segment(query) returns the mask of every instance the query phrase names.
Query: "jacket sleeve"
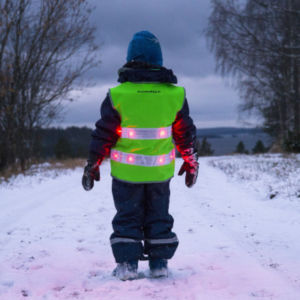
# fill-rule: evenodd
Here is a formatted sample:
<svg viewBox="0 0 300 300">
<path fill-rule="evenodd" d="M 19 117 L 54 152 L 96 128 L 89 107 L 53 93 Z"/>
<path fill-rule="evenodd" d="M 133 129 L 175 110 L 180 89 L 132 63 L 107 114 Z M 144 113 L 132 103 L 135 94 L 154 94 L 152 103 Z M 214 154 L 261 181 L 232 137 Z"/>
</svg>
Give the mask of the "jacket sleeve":
<svg viewBox="0 0 300 300">
<path fill-rule="evenodd" d="M 188 103 L 186 98 L 185 100 L 182 109 L 178 112 L 175 120 L 172 127 L 173 131 L 173 138 L 175 142 L 178 151 L 182 154 L 185 152 L 185 154 L 192 154 L 197 151 L 196 146 L 196 128 L 191 117 L 189 115 L 189 108 Z"/>
<path fill-rule="evenodd" d="M 119 135 L 117 131 L 120 125 L 121 121 L 119 113 L 113 107 L 110 100 L 108 93 L 101 106 L 100 113 L 101 111 L 101 119 L 96 122 L 96 129 L 92 132 L 91 137 L 92 135 L 92 140 L 90 144 L 90 152 L 99 156 L 103 158 L 108 155 L 109 155 L 111 147 L 113 147 L 117 142 L 119 138 Z"/>
</svg>

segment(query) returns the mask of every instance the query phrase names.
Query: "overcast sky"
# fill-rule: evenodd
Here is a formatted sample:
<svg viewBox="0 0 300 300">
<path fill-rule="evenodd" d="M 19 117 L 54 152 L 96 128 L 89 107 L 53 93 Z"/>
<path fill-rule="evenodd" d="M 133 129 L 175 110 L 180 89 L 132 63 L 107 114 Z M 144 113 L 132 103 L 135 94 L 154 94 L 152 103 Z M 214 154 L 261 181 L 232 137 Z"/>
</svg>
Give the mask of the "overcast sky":
<svg viewBox="0 0 300 300">
<path fill-rule="evenodd" d="M 163 54 L 164 66 L 173 70 L 178 79 L 178 85 L 186 88 L 188 102 L 190 107 L 191 116 L 198 128 L 233 126 L 246 126 L 238 121 L 237 106 L 240 100 L 237 92 L 226 86 L 226 82 L 215 71 L 215 61 L 213 55 L 209 52 L 206 42 L 205 37 L 201 34 L 206 25 L 211 9 L 209 0 L 191 0 L 187 1 L 179 0 L 153 0 L 149 1 L 121 0 L 106 1 L 102 0 L 90 0 L 96 7 L 91 16 L 91 23 L 97 27 L 98 39 L 98 44 L 102 44 L 100 51 L 101 67 L 92 71 L 87 75 L 94 78 L 95 86 L 83 94 L 78 94 L 78 100 L 68 105 L 65 120 L 60 125 L 66 126 L 70 125 L 94 127 L 94 123 L 100 118 L 100 107 L 109 88 L 117 85 L 117 71 L 126 61 L 127 47 L 135 32 L 147 30 L 154 34 L 160 42 Z"/>
</svg>

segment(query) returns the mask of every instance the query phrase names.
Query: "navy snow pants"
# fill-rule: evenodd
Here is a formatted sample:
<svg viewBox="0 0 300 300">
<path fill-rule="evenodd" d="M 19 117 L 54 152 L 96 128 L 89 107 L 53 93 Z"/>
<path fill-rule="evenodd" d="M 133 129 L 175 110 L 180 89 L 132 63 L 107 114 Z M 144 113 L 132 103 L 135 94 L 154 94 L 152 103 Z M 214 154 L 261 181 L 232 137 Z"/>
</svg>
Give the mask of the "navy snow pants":
<svg viewBox="0 0 300 300">
<path fill-rule="evenodd" d="M 112 222 L 114 233 L 111 235 L 110 240 L 114 256 L 117 263 L 121 263 L 130 260 L 141 259 L 145 253 L 151 258 L 156 259 L 172 259 L 178 245 L 178 240 L 176 234 L 171 231 L 174 222 L 173 218 L 168 211 L 169 207 L 170 191 L 169 185 L 170 181 L 158 183 L 144 184 L 136 184 L 128 183 L 113 179 L 112 188 L 114 201 L 117 212 Z"/>
</svg>

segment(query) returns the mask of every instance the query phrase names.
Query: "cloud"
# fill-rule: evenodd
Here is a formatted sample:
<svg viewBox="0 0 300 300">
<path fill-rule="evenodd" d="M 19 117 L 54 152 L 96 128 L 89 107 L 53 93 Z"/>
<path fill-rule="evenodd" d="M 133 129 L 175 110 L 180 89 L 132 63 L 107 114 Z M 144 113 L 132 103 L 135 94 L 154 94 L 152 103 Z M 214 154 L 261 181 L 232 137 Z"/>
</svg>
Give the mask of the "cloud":
<svg viewBox="0 0 300 300">
<path fill-rule="evenodd" d="M 87 75 L 96 79 L 100 82 L 105 82 L 108 80 L 114 80 L 117 69 L 126 63 L 127 48 L 134 34 L 139 31 L 144 30 L 148 30 L 157 36 L 160 42 L 163 51 L 164 65 L 168 68 L 173 69 L 176 74 L 182 74 L 188 76 L 205 76 L 214 74 L 214 60 L 212 55 L 208 51 L 205 40 L 201 33 L 206 25 L 210 10 L 209 6 L 210 0 L 197 1 L 193 0 L 188 1 L 170 0 L 161 1 L 157 0 L 147 1 L 126 0 L 112 1 L 99 1 L 94 0 L 89 2 L 97 5 L 91 16 L 91 23 L 96 26 L 98 35 L 97 40 L 98 44 L 103 44 L 101 47 L 101 56 L 102 64 L 100 70 L 93 70 Z"/>
<path fill-rule="evenodd" d="M 201 78 L 178 76 L 179 86 L 185 87 L 190 110 L 190 115 L 198 126 L 205 127 L 221 126 L 224 122 L 224 126 L 238 126 L 237 119 L 236 107 L 239 103 L 239 99 L 235 91 L 226 87 L 222 78 L 216 76 L 212 76 Z M 80 126 L 89 124 L 94 124 L 100 117 L 100 106 L 106 96 L 108 89 L 117 85 L 114 81 L 109 84 L 96 86 L 88 90 L 88 93 L 83 94 L 79 93 L 75 93 L 74 96 L 79 98 L 78 100 L 70 104 L 67 108 L 68 111 L 64 123 L 71 125 L 75 125 Z"/>
<path fill-rule="evenodd" d="M 91 3 L 97 5 L 91 16 L 91 23 L 95 25 L 98 33 L 97 42 L 102 45 L 99 54 L 102 63 L 100 68 L 91 70 L 85 77 L 92 77 L 97 86 L 88 90 L 90 94 L 77 94 L 79 99 L 67 107 L 66 118 L 63 124 L 92 124 L 100 117 L 99 108 L 106 95 L 108 88 L 117 85 L 117 71 L 126 61 L 127 47 L 134 33 L 143 30 L 148 30 L 157 36 L 161 44 L 165 66 L 173 70 L 179 81 L 179 85 L 186 88 L 192 118 L 199 127 L 227 126 L 239 126 L 236 108 L 239 102 L 238 93 L 234 90 L 226 87 L 222 78 L 215 73 L 215 63 L 213 55 L 208 51 L 205 39 L 201 33 L 205 27 L 210 14 L 210 0 L 191 0 L 187 1 L 175 0 L 162 0 L 142 1 L 130 0 L 106 1 L 92 0 Z"/>
</svg>

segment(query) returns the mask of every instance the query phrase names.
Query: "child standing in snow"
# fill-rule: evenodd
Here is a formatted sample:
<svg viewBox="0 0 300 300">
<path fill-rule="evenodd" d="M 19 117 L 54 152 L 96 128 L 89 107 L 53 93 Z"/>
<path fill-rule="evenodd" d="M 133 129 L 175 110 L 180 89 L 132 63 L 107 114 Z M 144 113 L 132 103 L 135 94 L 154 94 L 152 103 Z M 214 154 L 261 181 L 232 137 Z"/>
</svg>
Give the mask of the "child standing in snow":
<svg viewBox="0 0 300 300">
<path fill-rule="evenodd" d="M 114 201 L 117 212 L 112 222 L 114 231 L 110 238 L 112 249 L 117 265 L 113 274 L 122 280 L 131 280 L 137 278 L 138 261 L 145 259 L 144 254 L 148 255 L 151 277 L 168 277 L 168 271 L 167 260 L 172 258 L 178 245 L 177 235 L 172 231 L 173 219 L 169 213 L 170 181 L 174 175 L 175 159 L 175 152 L 174 141 L 184 160 L 178 175 L 182 175 L 186 172 L 185 182 L 188 187 L 192 187 L 196 182 L 199 165 L 197 161 L 196 140 L 196 129 L 190 116 L 184 88 L 175 86 L 177 80 L 172 71 L 163 67 L 163 60 L 160 44 L 156 37 L 148 31 L 142 31 L 135 34 L 128 47 L 127 62 L 119 71 L 118 87 L 110 89 L 101 107 L 101 118 L 96 124 L 96 128 L 93 132 L 89 155 L 82 180 L 83 188 L 88 191 L 93 188 L 94 180 L 99 181 L 100 177 L 99 167 L 105 156 L 110 154 L 111 174 L 113 178 L 112 187 Z"/>
</svg>

